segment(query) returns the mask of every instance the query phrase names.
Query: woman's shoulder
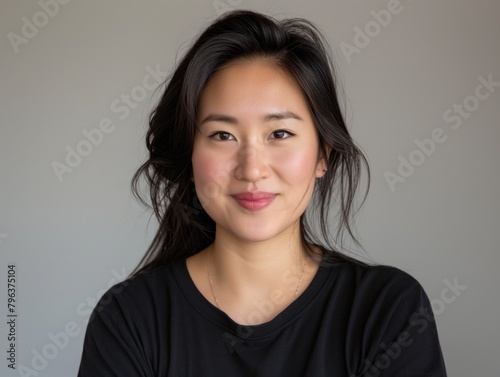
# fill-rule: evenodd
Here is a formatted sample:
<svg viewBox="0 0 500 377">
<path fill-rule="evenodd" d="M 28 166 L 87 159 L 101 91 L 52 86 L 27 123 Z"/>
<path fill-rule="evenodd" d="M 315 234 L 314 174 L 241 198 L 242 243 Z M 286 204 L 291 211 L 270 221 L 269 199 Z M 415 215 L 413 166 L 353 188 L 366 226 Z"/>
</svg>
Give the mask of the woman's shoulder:
<svg viewBox="0 0 500 377">
<path fill-rule="evenodd" d="M 110 287 L 101 298 L 91 313 L 87 326 L 79 375 L 100 375 L 105 370 L 111 370 L 118 375 L 128 375 L 132 373 L 136 375 L 148 375 L 157 364 L 156 357 L 167 351 L 168 347 L 168 317 L 170 308 L 171 294 L 174 290 L 172 280 L 172 269 L 169 264 L 161 267 L 132 276 Z M 157 352 L 146 352 L 146 350 L 157 350 Z"/>
<path fill-rule="evenodd" d="M 346 303 L 350 312 L 351 320 L 360 326 L 367 323 L 378 324 L 392 322 L 394 326 L 404 326 L 411 319 L 425 314 L 429 320 L 435 321 L 432 317 L 432 308 L 428 297 L 421 283 L 410 273 L 392 265 L 359 263 L 355 261 L 348 261 L 331 267 L 330 274 L 332 280 L 330 300 L 340 301 Z"/>
<path fill-rule="evenodd" d="M 326 262 L 325 267 L 333 269 L 330 271 L 335 278 L 350 284 L 354 284 L 357 288 L 378 289 L 392 287 L 401 290 L 414 288 L 421 289 L 422 287 L 418 280 L 410 273 L 402 269 L 392 265 L 382 264 L 377 264 L 372 262 L 368 263 L 354 258 L 335 258 Z"/>
<path fill-rule="evenodd" d="M 167 304 L 172 291 L 173 279 L 173 269 L 176 264 L 168 264 L 130 276 L 126 279 L 110 287 L 103 295 L 98 302 L 94 310 L 94 314 L 104 312 L 141 312 L 148 311 L 153 307 L 158 309 Z"/>
<path fill-rule="evenodd" d="M 428 307 L 430 306 L 428 297 L 421 283 L 411 273 L 392 265 L 382 264 L 369 264 L 355 260 L 344 260 L 328 266 L 331 283 L 331 299 L 340 299 L 344 302 L 351 302 L 352 306 L 362 310 L 366 313 L 380 310 L 387 313 L 392 309 L 404 312 L 412 312 L 423 306 Z"/>
<path fill-rule="evenodd" d="M 381 264 L 375 264 L 371 265 L 367 265 L 358 267 L 358 276 L 361 282 L 368 285 L 381 286 L 387 287 L 392 286 L 398 289 L 421 288 L 421 284 L 419 282 L 411 273 L 393 265 Z"/>
<path fill-rule="evenodd" d="M 168 279 L 169 269 L 169 265 L 165 265 L 153 269 L 129 276 L 129 277 L 111 287 L 108 291 L 112 294 L 127 294 L 137 292 L 142 292 L 153 289 L 157 289 L 165 285 Z"/>
<path fill-rule="evenodd" d="M 341 263 L 331 269 L 332 287 L 329 299 L 334 305 L 329 305 L 331 318 L 341 317 L 346 318 L 345 329 L 349 343 L 349 353 L 361 355 L 361 360 L 368 360 L 367 369 L 378 360 L 387 360 L 391 367 L 384 371 L 391 375 L 402 375 L 403 371 L 414 370 L 416 375 L 424 375 L 420 371 L 436 371 L 434 375 L 445 376 L 445 371 L 432 305 L 421 283 L 410 273 L 392 265 L 359 263 L 351 262 Z M 363 369 L 359 375 L 369 375 L 368 370 Z"/>
</svg>

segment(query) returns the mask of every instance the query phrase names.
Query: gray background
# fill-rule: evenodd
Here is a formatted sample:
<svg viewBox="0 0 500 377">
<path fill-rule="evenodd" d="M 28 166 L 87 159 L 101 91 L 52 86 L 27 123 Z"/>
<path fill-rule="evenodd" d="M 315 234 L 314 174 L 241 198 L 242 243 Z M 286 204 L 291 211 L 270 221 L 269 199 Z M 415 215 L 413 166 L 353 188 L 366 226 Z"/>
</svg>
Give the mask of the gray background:
<svg viewBox="0 0 500 377">
<path fill-rule="evenodd" d="M 155 99 L 152 91 L 140 87 L 150 68 L 168 72 L 193 36 L 217 15 L 217 9 L 226 3 L 226 8 L 248 8 L 281 16 L 302 16 L 320 25 L 334 49 L 348 101 L 345 109 L 353 135 L 369 157 L 373 180 L 369 198 L 359 217 L 358 232 L 370 259 L 406 270 L 421 282 L 433 303 L 449 376 L 498 376 L 497 358 L 500 345 L 499 307 L 498 244 L 500 215 L 499 128 L 500 87 L 493 87 L 488 99 L 473 99 L 480 77 L 500 82 L 499 19 L 500 2 L 483 0 L 403 0 L 387 25 L 377 27 L 373 13 L 387 8 L 390 1 L 337 0 L 333 1 L 256 1 L 252 0 L 192 1 L 72 1 L 52 8 L 53 16 L 43 16 L 43 7 L 36 1 L 0 1 L 1 94 L 0 181 L 0 324 L 0 375 L 72 376 L 77 372 L 88 313 L 105 289 L 129 273 L 145 250 L 155 230 L 155 221 L 148 222 L 149 214 L 136 204 L 129 191 L 130 178 L 145 156 L 143 137 L 147 118 Z M 8 264 L 17 264 L 17 365 L 32 369 L 36 374 L 8 369 L 4 351 L 7 347 L 6 278 Z M 83 130 L 92 130 L 108 117 L 114 128 L 75 168 L 58 179 L 52 166 L 53 162 L 65 163 L 67 148 L 85 147 Z M 401 157 L 419 165 L 392 189 L 384 176 L 388 171 L 397 175 Z M 461 127 L 455 129 L 442 118 L 450 108 L 465 101 L 471 112 L 460 118 Z M 429 138 L 440 129 L 447 139 L 425 155 L 418 151 L 416 141 Z M 372 34 L 367 45 L 348 57 L 341 46 L 355 46 L 356 27 Z M 24 32 L 30 37 L 15 48 L 9 39 L 14 34 L 22 38 L 25 20 L 42 26 Z M 137 100 L 126 109 L 117 110 L 116 101 L 131 91 Z M 463 286 L 454 292 L 447 287 L 454 283 Z"/>
</svg>

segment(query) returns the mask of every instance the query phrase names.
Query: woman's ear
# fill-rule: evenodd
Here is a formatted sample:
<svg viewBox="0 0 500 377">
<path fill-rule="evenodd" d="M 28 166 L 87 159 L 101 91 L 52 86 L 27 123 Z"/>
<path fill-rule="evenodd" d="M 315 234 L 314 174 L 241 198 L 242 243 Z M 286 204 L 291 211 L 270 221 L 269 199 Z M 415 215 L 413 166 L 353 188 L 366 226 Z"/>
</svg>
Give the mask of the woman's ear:
<svg viewBox="0 0 500 377">
<path fill-rule="evenodd" d="M 327 170 L 327 166 L 326 162 L 324 158 L 322 158 L 318 163 L 316 169 L 316 178 L 321 178 L 325 175 Z"/>
<path fill-rule="evenodd" d="M 326 156 L 323 154 L 320 155 L 317 163 L 316 170 L 316 178 L 321 178 L 325 175 L 328 168 L 328 163 L 327 163 L 331 148 L 328 148 Z"/>
</svg>

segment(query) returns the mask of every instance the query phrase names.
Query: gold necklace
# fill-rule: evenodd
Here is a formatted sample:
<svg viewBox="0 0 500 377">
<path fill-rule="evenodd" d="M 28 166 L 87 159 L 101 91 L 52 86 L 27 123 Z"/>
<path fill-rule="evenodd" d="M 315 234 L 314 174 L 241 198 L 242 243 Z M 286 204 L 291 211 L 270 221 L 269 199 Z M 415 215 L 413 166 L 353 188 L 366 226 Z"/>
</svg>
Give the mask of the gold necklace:
<svg viewBox="0 0 500 377">
<path fill-rule="evenodd" d="M 216 296 L 215 293 L 213 285 L 213 281 L 210 266 L 210 253 L 207 259 L 207 263 L 209 278 L 210 285 L 212 294 L 217 308 L 220 309 L 220 307 Z M 303 267 L 302 265 L 302 270 L 296 289 L 293 298 L 293 300 L 295 300 L 302 281 L 304 272 L 305 270 L 306 258 L 304 258 Z"/>
</svg>

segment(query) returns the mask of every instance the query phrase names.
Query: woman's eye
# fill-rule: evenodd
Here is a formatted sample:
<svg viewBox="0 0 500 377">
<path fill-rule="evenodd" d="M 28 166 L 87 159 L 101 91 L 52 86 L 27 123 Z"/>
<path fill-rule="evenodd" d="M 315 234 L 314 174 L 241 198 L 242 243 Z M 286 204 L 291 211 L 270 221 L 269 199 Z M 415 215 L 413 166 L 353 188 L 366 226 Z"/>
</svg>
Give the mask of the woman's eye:
<svg viewBox="0 0 500 377">
<path fill-rule="evenodd" d="M 229 133 L 220 131 L 218 132 L 216 132 L 210 135 L 210 138 L 220 141 L 225 141 L 234 139 L 234 136 Z"/>
<path fill-rule="evenodd" d="M 282 130 L 276 130 L 271 133 L 271 138 L 276 139 L 284 139 L 289 138 L 289 137 L 294 135 L 294 134 L 288 131 Z"/>
</svg>

